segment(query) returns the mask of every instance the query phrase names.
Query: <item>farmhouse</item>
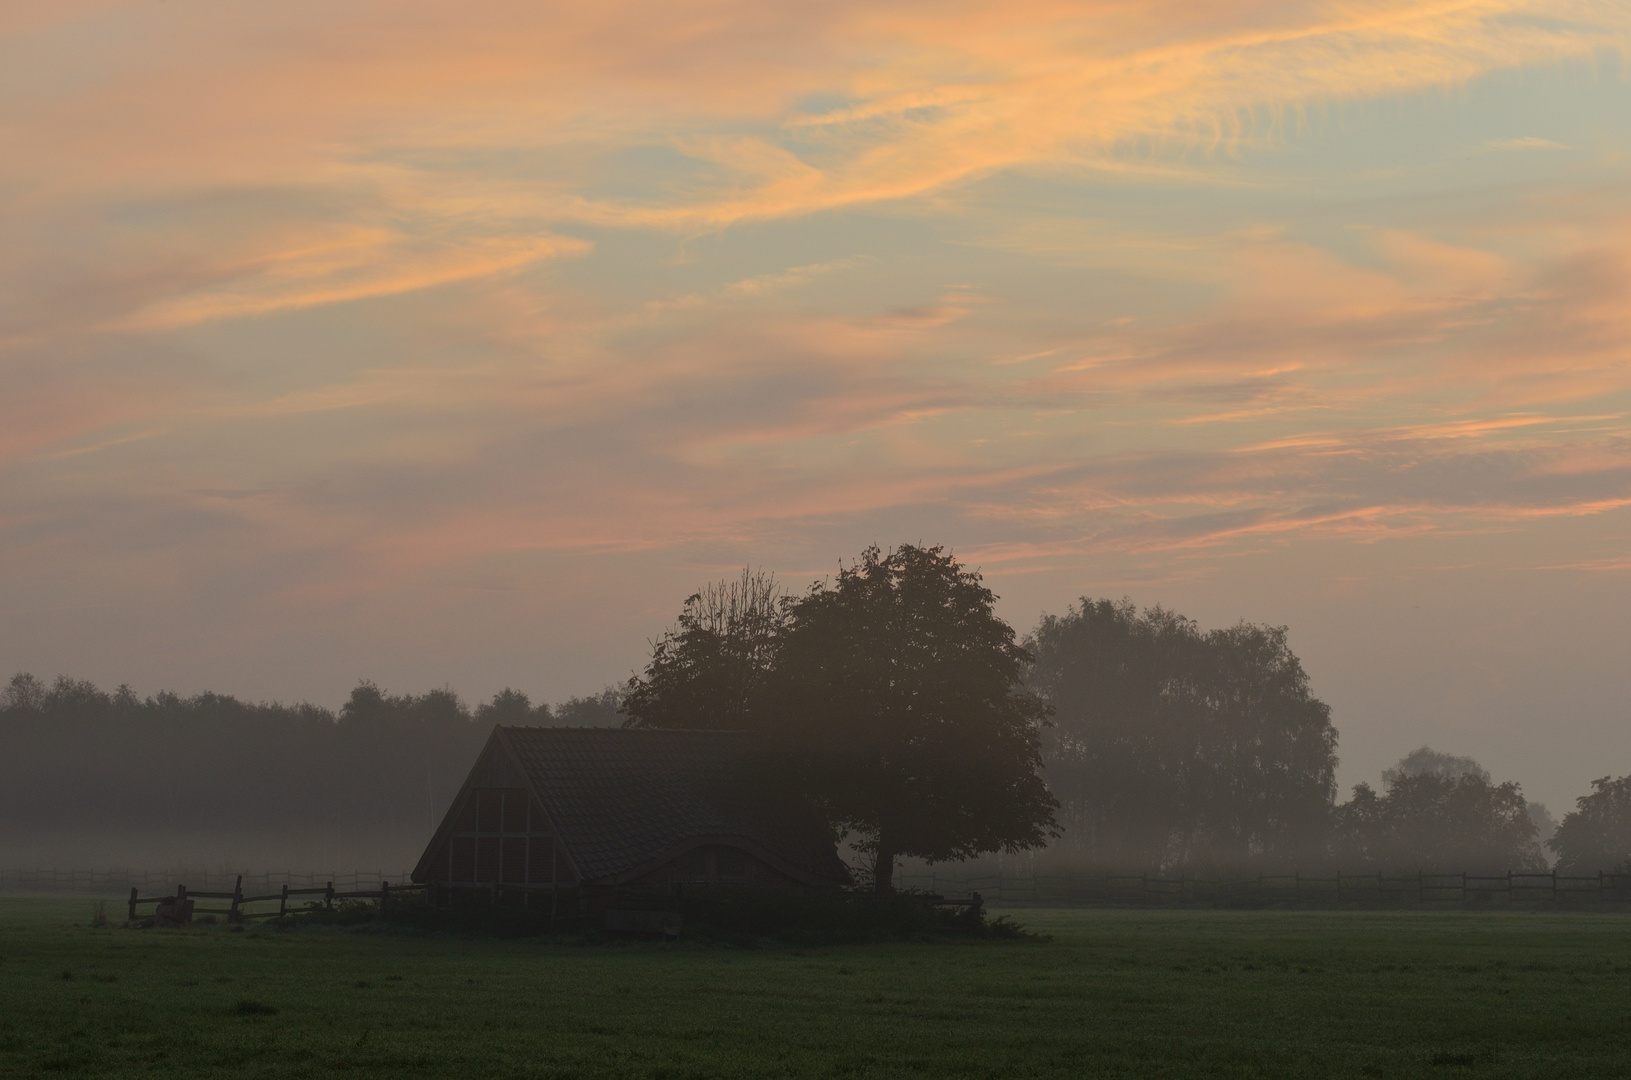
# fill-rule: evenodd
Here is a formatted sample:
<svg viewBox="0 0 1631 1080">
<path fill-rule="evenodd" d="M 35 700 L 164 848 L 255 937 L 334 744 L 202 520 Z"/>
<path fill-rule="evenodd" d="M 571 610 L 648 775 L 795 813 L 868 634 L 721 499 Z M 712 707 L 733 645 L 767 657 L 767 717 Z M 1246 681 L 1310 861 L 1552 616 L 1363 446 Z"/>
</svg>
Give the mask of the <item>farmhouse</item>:
<svg viewBox="0 0 1631 1080">
<path fill-rule="evenodd" d="M 823 822 L 790 802 L 766 779 L 757 738 L 740 732 L 497 726 L 413 873 L 413 881 L 432 884 L 434 890 L 484 889 L 524 893 L 584 888 L 700 884 L 822 887 L 846 884 L 850 877 Z"/>
</svg>

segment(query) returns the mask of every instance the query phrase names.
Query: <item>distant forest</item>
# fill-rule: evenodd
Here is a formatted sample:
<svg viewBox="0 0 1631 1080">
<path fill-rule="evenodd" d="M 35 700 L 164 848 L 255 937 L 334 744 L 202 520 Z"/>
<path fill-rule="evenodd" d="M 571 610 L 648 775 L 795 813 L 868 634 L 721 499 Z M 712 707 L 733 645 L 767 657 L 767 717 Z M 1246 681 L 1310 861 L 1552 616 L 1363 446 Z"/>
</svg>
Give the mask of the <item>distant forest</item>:
<svg viewBox="0 0 1631 1080">
<path fill-rule="evenodd" d="M 744 726 L 776 632 L 770 579 L 746 575 L 692 596 L 677 628 L 658 643 L 647 672 L 597 695 L 538 705 L 512 689 L 472 708 L 449 689 L 396 696 L 364 681 L 337 711 L 309 704 L 249 703 L 214 693 L 137 697 L 127 686 L 108 692 L 82 680 L 15 675 L 0 694 L 0 860 L 13 867 L 337 869 L 410 867 L 496 724 L 591 726 Z M 1039 697 L 1051 715 L 1041 731 L 1042 776 L 1056 801 L 1057 838 L 1024 858 L 1046 863 L 1142 870 L 1302 869 L 1496 871 L 1542 868 L 1554 859 L 1571 873 L 1624 868 L 1631 857 L 1631 777 L 1602 777 L 1558 826 L 1511 781 L 1497 782 L 1474 761 L 1420 748 L 1385 774 L 1379 790 L 1362 783 L 1342 802 L 1335 787 L 1337 732 L 1280 628 L 1247 624 L 1209 631 L 1166 609 L 1086 598 L 1060 616 L 1048 616 L 1023 640 L 1027 669 L 1015 692 Z"/>
<path fill-rule="evenodd" d="M 616 689 L 555 704 L 532 704 L 524 694 L 509 689 L 473 709 L 448 689 L 396 696 L 363 682 L 337 712 L 311 704 L 249 703 L 211 692 L 185 698 L 169 692 L 139 699 L 127 686 L 108 693 L 88 682 L 60 676 L 50 685 L 20 673 L 0 693 L 0 850 L 7 866 L 163 868 L 172 866 L 305 869 L 409 868 L 464 779 L 494 724 L 616 726 L 623 722 Z"/>
</svg>

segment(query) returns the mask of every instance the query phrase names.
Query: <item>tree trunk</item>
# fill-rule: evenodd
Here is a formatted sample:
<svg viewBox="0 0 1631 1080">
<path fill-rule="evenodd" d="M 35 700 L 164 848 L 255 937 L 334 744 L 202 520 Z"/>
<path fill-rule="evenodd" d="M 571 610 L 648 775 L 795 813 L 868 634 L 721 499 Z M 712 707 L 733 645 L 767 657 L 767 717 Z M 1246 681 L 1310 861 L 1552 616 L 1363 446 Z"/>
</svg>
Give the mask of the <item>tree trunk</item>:
<svg viewBox="0 0 1631 1080">
<path fill-rule="evenodd" d="M 893 878 L 895 854 L 892 848 L 887 846 L 880 840 L 875 859 L 874 870 L 874 880 L 875 892 L 880 895 L 889 893 L 893 891 Z"/>
</svg>

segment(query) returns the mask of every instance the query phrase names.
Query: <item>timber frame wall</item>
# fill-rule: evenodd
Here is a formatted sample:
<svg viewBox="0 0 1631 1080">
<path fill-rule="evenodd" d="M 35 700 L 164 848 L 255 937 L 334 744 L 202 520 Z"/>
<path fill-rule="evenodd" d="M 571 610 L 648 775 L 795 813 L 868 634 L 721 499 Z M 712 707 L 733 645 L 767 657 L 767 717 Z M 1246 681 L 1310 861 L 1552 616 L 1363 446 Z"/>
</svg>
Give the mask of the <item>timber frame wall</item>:
<svg viewBox="0 0 1631 1080">
<path fill-rule="evenodd" d="M 577 883 L 564 865 L 556 835 L 541 807 L 522 787 L 468 789 L 454 824 L 426 869 L 426 879 L 440 885 L 490 887 L 494 885 L 555 889 L 575 887 Z"/>
</svg>

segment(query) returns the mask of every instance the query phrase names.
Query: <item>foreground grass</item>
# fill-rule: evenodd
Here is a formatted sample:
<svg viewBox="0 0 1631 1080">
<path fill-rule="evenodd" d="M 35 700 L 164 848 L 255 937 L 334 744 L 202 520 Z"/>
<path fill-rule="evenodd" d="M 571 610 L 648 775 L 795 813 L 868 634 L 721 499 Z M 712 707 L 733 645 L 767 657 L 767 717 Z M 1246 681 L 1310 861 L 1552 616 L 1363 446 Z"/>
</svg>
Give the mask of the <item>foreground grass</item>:
<svg viewBox="0 0 1631 1080">
<path fill-rule="evenodd" d="M 817 949 L 558 945 L 339 931 L 139 931 L 87 928 L 90 900 L 0 898 L 0 1075 L 100 1077 L 309 1076 L 470 1077 L 1442 1077 L 1631 1076 L 1631 915 L 1503 913 L 1026 911 L 1019 918 L 1054 941 Z"/>
</svg>

